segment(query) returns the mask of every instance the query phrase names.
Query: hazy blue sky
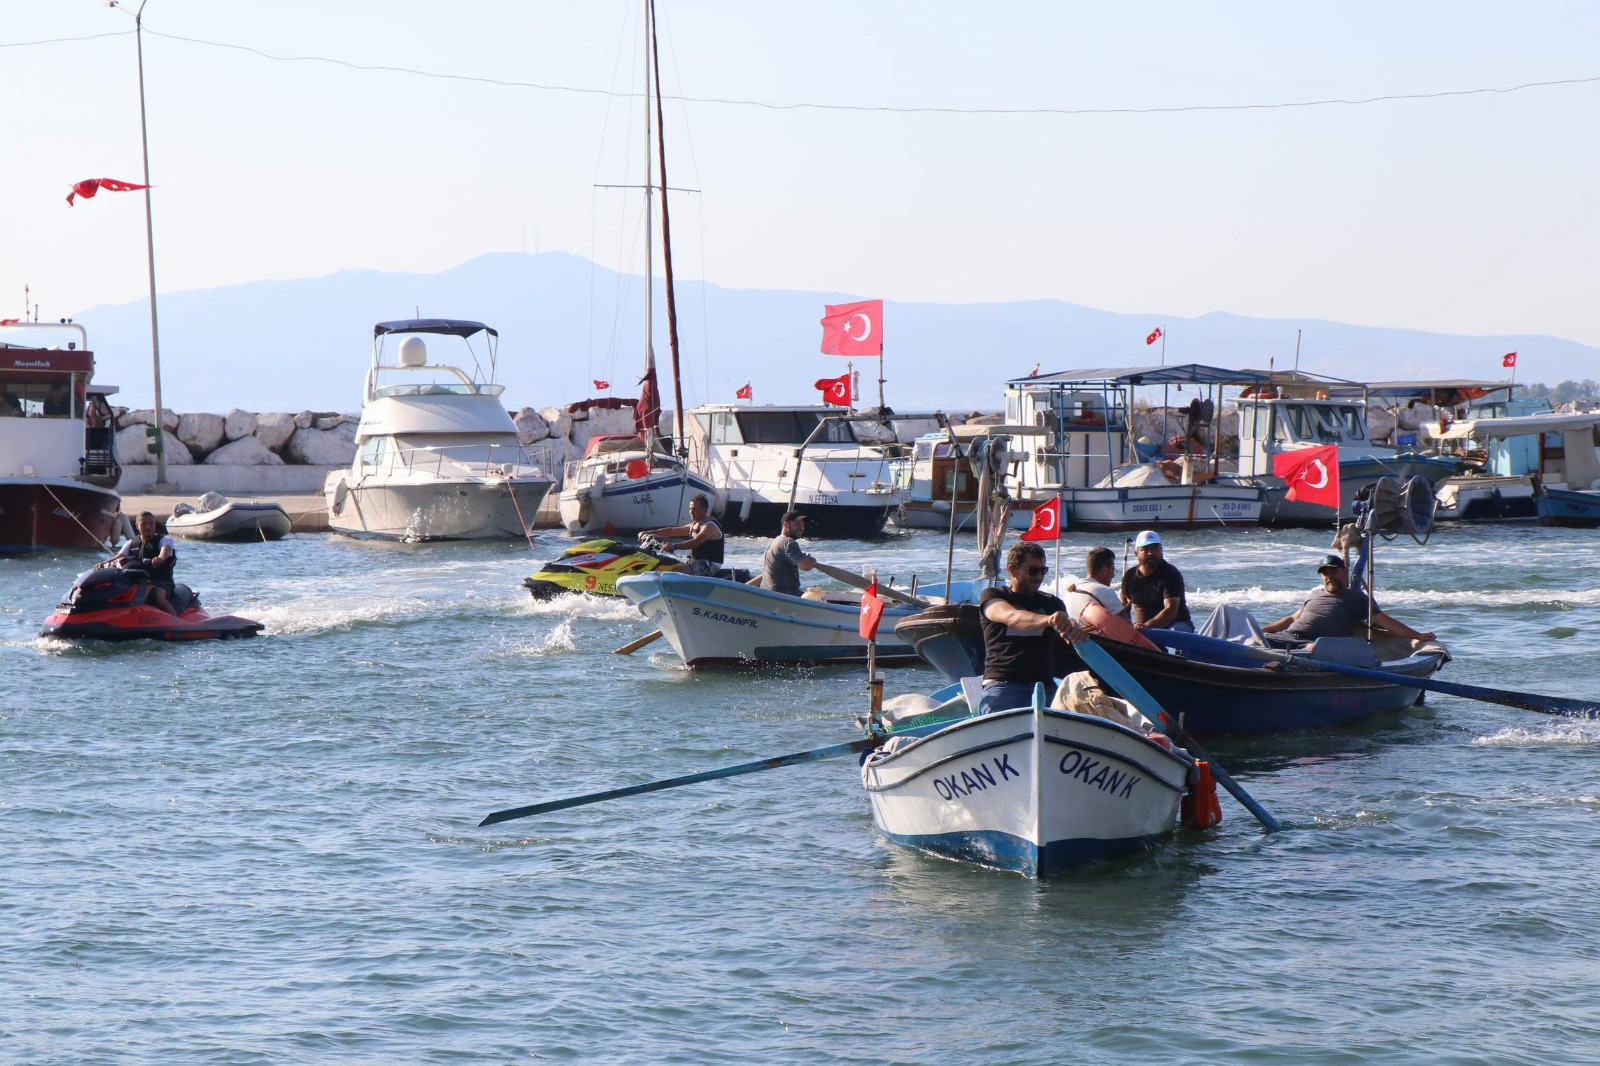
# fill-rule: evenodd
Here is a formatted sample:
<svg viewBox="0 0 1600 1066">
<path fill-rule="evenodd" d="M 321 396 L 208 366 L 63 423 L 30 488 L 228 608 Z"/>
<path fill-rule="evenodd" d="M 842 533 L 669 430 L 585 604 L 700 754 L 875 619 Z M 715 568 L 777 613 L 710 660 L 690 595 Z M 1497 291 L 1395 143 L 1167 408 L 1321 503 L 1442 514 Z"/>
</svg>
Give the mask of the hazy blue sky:
<svg viewBox="0 0 1600 1066">
<path fill-rule="evenodd" d="M 1214 310 L 1470 333 L 1548 333 L 1596 344 L 1600 81 L 1501 94 L 1321 107 L 1145 114 L 904 114 L 691 103 L 668 105 L 671 178 L 703 192 L 674 198 L 679 270 L 726 286 L 825 289 L 907 300 L 965 301 L 1055 298 L 1120 311 L 1192 315 Z M 163 292 L 259 279 L 309 277 L 353 267 L 432 272 L 492 250 L 561 250 L 638 269 L 636 197 L 592 185 L 639 180 L 638 106 L 629 99 L 272 60 L 157 33 L 356 63 L 622 93 L 637 91 L 640 61 L 635 0 L 434 2 L 148 0 L 145 47 L 159 279 Z M 667 89 L 692 97 L 890 107 L 1111 109 L 1269 103 L 1457 90 L 1600 76 L 1600 5 L 1573 3 L 1122 4 L 886 2 L 763 3 L 661 0 Z M 133 35 L 21 47 L 15 43 L 131 31 L 132 19 L 93 0 L 0 0 L 0 317 L 20 312 L 24 281 L 50 318 L 146 291 L 140 194 L 107 194 L 69 209 L 62 200 L 72 180 L 141 174 Z"/>
</svg>

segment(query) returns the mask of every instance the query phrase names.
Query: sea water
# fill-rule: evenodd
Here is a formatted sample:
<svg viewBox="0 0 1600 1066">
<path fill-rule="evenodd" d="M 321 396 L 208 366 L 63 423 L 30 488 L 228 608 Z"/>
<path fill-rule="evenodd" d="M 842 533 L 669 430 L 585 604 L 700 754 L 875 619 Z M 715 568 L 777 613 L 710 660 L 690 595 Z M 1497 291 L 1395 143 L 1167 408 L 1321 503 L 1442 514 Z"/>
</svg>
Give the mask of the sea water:
<svg viewBox="0 0 1600 1066">
<path fill-rule="evenodd" d="M 862 672 L 843 668 L 688 673 L 663 640 L 628 658 L 611 652 L 647 630 L 623 600 L 532 602 L 518 582 L 566 543 L 548 532 L 533 543 L 390 545 L 303 534 L 261 545 L 180 544 L 180 572 L 212 609 L 263 620 L 267 633 L 252 641 L 77 646 L 36 637 L 40 622 L 91 557 L 60 552 L 0 561 L 0 1061 L 32 1063 L 626 1062 L 653 1063 L 1534 1063 L 1600 1061 L 1600 936 L 1593 910 L 1600 869 L 1600 725 L 1448 697 L 1346 729 L 1211 743 L 1212 753 L 1285 827 L 1270 837 L 1227 796 L 1218 830 L 1179 832 L 1159 850 L 1042 884 L 910 853 L 875 834 L 853 759 L 834 760 L 477 828 L 489 811 L 850 740 L 867 694 Z M 1439 635 L 1455 655 L 1442 679 L 1563 696 L 1600 699 L 1600 534 L 1524 526 L 1442 529 L 1423 547 L 1405 538 L 1379 547 L 1378 600 L 1392 614 Z M 1315 583 L 1324 532 L 1171 533 L 1166 556 L 1184 572 L 1197 616 L 1226 599 L 1269 621 L 1291 611 Z M 925 532 L 881 541 L 812 544 L 824 562 L 942 582 L 945 537 Z M 1060 565 L 1073 571 L 1096 543 L 1124 554 L 1123 537 L 1068 533 Z M 938 686 L 929 668 L 890 671 L 888 695 Z M 753 565 L 763 543 L 732 540 L 729 560 Z M 969 539 L 956 548 L 957 578 L 974 564 Z"/>
</svg>

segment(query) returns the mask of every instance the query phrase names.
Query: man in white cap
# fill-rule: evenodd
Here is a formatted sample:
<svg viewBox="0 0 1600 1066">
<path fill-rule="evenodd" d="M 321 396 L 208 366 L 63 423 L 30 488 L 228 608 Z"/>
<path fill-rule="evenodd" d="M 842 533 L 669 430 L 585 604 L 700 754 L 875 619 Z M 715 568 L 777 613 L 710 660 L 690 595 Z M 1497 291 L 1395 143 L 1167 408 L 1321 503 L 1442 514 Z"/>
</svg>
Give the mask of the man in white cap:
<svg viewBox="0 0 1600 1066">
<path fill-rule="evenodd" d="M 1168 629 L 1190 632 L 1194 629 L 1186 603 L 1183 577 L 1177 568 L 1164 560 L 1162 543 L 1158 533 L 1152 530 L 1139 532 L 1135 540 L 1135 555 L 1139 564 L 1126 571 L 1121 584 L 1121 600 L 1130 610 L 1135 629 Z"/>
</svg>

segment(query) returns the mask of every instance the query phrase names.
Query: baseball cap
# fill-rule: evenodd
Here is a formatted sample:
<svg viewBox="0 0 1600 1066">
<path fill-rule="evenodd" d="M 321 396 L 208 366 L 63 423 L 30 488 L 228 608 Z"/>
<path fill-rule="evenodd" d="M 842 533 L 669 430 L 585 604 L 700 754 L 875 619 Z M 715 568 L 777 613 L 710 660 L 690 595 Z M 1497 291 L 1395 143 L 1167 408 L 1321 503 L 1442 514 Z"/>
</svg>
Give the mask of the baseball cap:
<svg viewBox="0 0 1600 1066">
<path fill-rule="evenodd" d="M 792 510 L 784 513 L 780 521 L 786 523 L 805 519 L 806 515 L 801 512 Z"/>
<path fill-rule="evenodd" d="M 1341 556 L 1333 554 L 1325 555 L 1317 568 L 1318 572 L 1328 569 L 1345 568 L 1346 564 Z"/>
<path fill-rule="evenodd" d="M 1136 538 L 1134 544 L 1135 549 L 1139 549 L 1152 545 L 1161 545 L 1162 541 L 1158 533 L 1152 530 L 1146 530 L 1139 533 Z"/>
</svg>

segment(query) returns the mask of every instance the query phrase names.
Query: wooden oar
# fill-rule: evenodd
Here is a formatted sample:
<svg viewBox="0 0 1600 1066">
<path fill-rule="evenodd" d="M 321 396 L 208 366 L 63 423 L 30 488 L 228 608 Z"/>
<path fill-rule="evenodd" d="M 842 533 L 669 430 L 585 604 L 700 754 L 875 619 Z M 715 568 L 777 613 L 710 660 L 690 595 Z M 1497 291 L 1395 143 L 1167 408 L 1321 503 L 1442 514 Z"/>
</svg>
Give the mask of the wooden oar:
<svg viewBox="0 0 1600 1066">
<path fill-rule="evenodd" d="M 493 812 L 479 822 L 479 827 L 604 801 L 668 789 L 702 782 L 750 774 L 869 750 L 882 742 L 881 737 L 865 737 L 859 740 L 651 782 Z"/>
<path fill-rule="evenodd" d="M 872 583 L 864 575 L 858 574 L 821 562 L 813 562 L 814 569 L 825 575 L 848 585 L 864 590 Z M 911 596 L 889 587 L 880 585 L 876 593 L 879 597 L 897 602 L 904 605 L 925 609 L 933 605 L 920 597 Z"/>
<path fill-rule="evenodd" d="M 1379 681 L 1547 714 L 1586 719 L 1600 719 L 1600 705 L 1595 702 L 1462 684 L 1412 676 L 1394 672 L 1347 665 L 1309 657 L 1248 647 L 1195 634 L 1147 629 L 1144 634 L 1157 643 L 1173 648 L 1197 650 L 1248 661 L 1274 661 L 1299 664 L 1349 676 Z"/>
<path fill-rule="evenodd" d="M 1259 821 L 1268 832 L 1280 831 L 1282 825 L 1257 802 L 1197 744 L 1194 740 L 1126 670 L 1107 652 L 1090 639 L 1073 644 L 1073 648 L 1090 668 L 1146 716 L 1157 722 L 1170 737 L 1197 758 L 1207 761 L 1215 779 Z"/>
</svg>

